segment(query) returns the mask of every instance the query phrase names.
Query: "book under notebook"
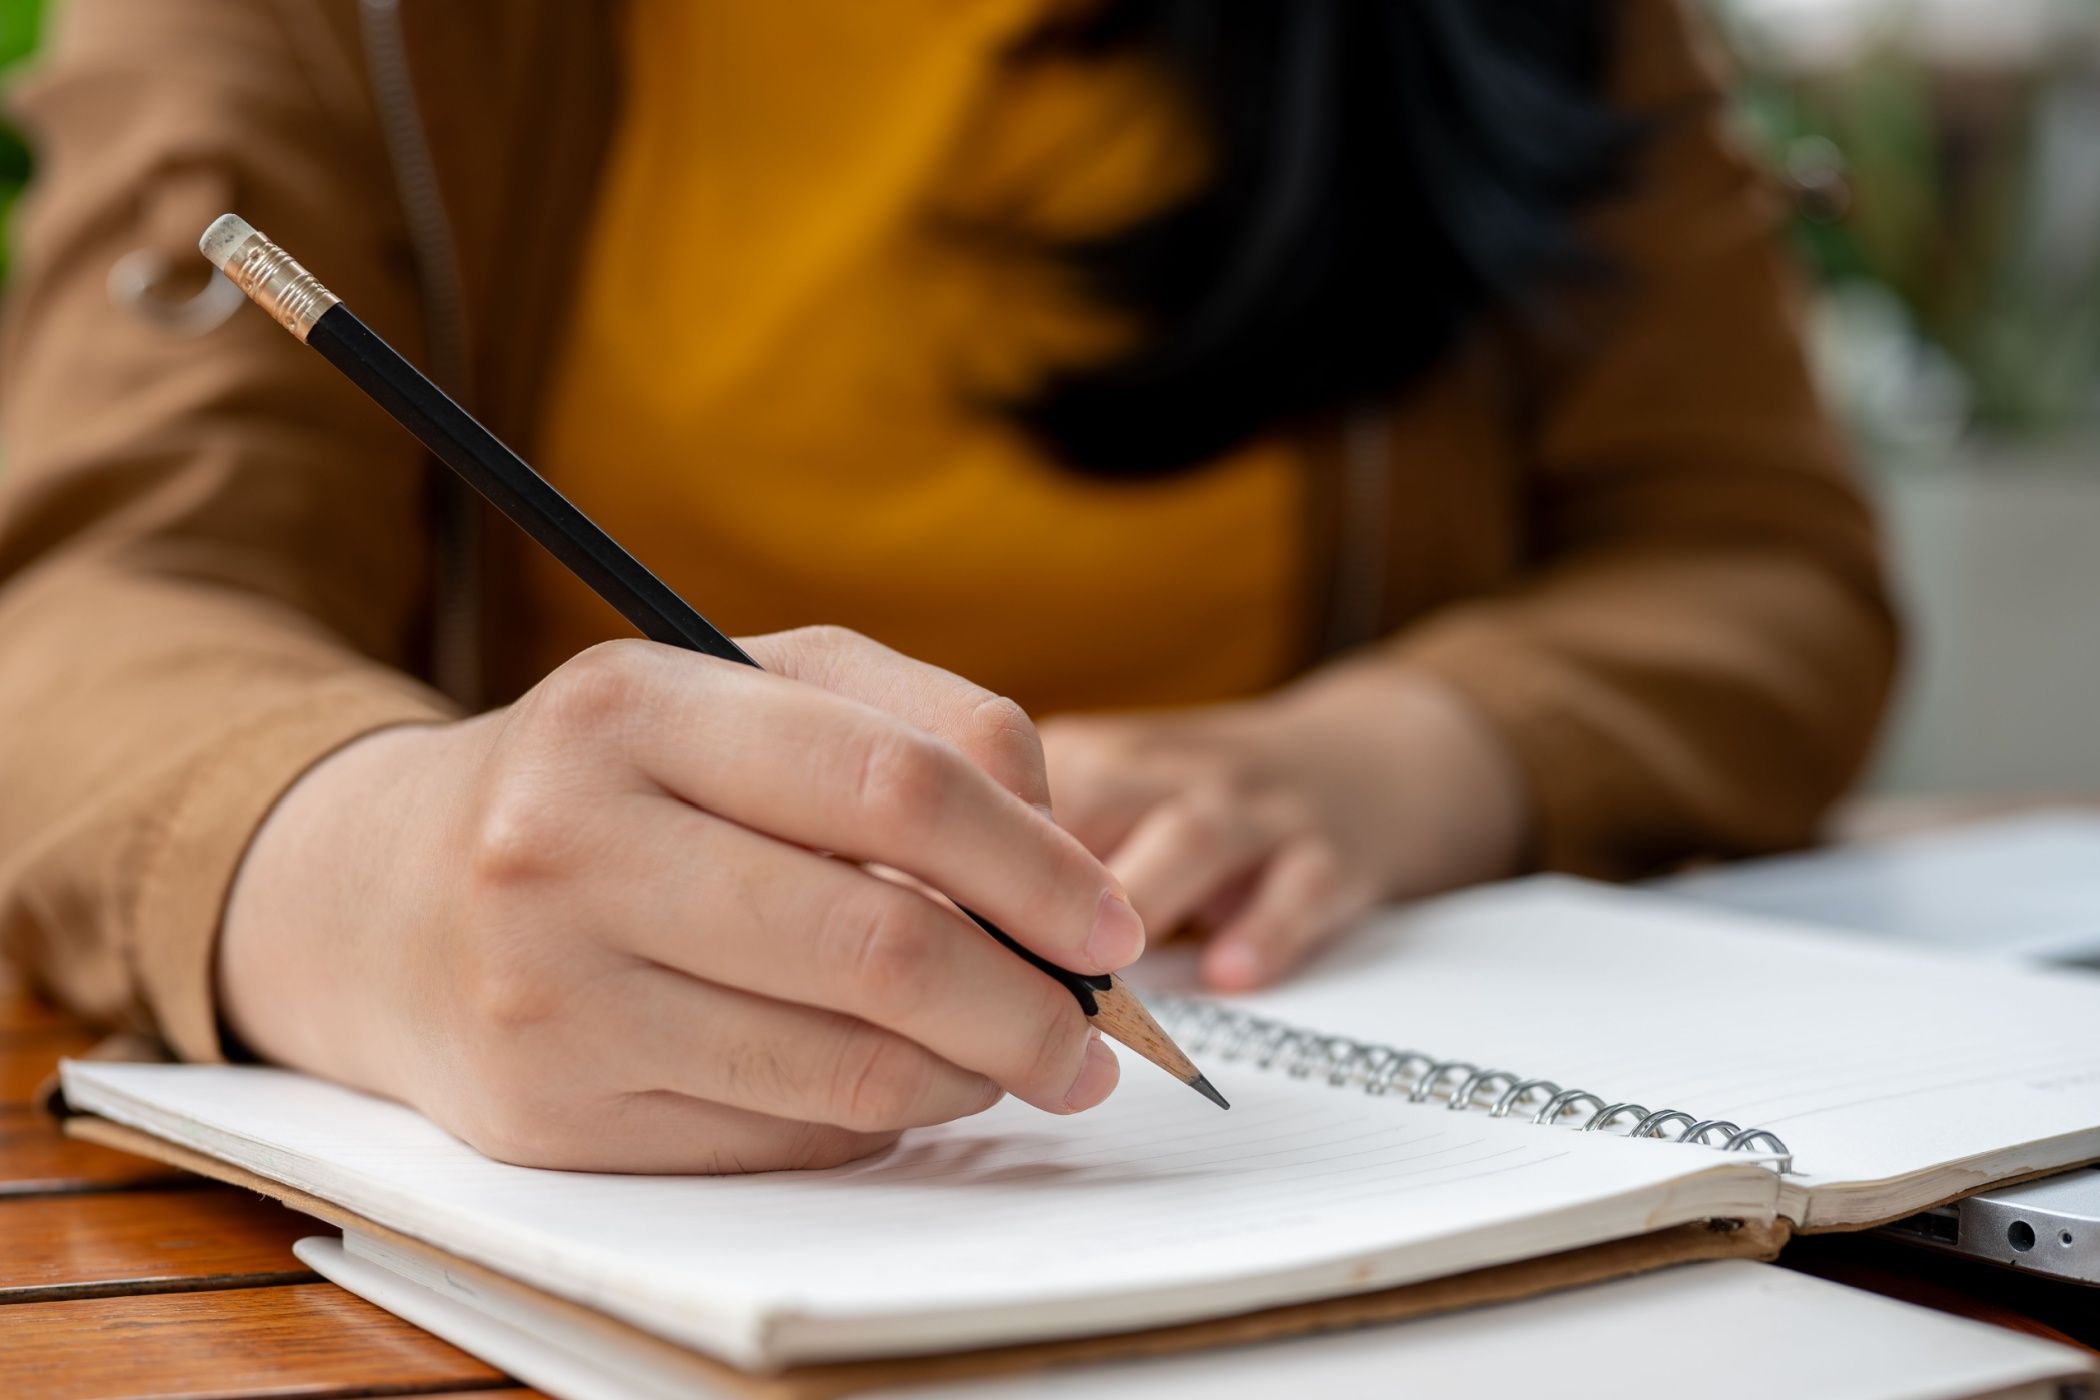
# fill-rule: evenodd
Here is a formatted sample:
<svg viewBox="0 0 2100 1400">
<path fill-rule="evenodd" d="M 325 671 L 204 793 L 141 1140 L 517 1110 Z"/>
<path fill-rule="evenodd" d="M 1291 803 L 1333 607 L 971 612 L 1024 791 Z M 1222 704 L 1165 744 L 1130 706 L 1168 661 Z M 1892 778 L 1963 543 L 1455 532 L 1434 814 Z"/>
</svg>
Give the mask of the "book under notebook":
<svg viewBox="0 0 2100 1400">
<path fill-rule="evenodd" d="M 533 1171 L 484 1159 L 409 1110 L 281 1070 L 68 1063 L 63 1082 L 68 1103 L 328 1201 L 445 1251 L 747 1368 L 1133 1330 L 1457 1274 L 1706 1220 L 1824 1224 L 1896 1216 L 1989 1181 L 2100 1156 L 2100 978 L 1990 969 L 1724 916 L 1571 881 L 1543 880 L 1469 894 L 1372 921 L 1286 987 L 1221 1010 L 1181 1008 L 1234 1112 L 1219 1116 L 1169 1079 L 1133 1065 L 1107 1105 L 1065 1120 L 1008 1101 L 975 1118 L 908 1135 L 893 1151 L 833 1171 L 716 1178 L 646 1178 Z M 1703 1145 L 1673 1138 L 1717 1121 Z"/>
<path fill-rule="evenodd" d="M 898 1382 L 868 1375 L 870 1400 L 1096 1400 L 1274 1400 L 1275 1395 L 1464 1395 L 1470 1400 L 1531 1400 L 1546 1389 L 1563 1400 L 1622 1400 L 1653 1377 L 1670 1393 L 1696 1393 L 1708 1400 L 2070 1400 L 2100 1378 L 2100 1358 L 2071 1347 L 1853 1289 L 1772 1265 L 1737 1260 L 1697 1263 L 1465 1312 L 1279 1341 L 1044 1369 L 1028 1364 L 1002 1374 Z M 661 1400 L 720 1393 L 717 1378 L 526 1300 L 492 1296 L 373 1242 L 354 1236 L 300 1240 L 297 1256 L 333 1281 L 563 1400 Z"/>
</svg>

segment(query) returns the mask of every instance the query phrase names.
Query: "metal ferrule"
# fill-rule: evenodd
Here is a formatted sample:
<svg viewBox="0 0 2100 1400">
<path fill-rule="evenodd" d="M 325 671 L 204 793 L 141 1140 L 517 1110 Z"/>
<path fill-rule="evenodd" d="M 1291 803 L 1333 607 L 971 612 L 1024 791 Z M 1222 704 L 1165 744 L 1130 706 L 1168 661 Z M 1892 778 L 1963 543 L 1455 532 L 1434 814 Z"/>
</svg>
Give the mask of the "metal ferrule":
<svg viewBox="0 0 2100 1400">
<path fill-rule="evenodd" d="M 220 269 L 237 287 L 304 343 L 315 323 L 341 300 L 287 253 L 258 232 L 250 231 L 244 240 L 229 253 Z"/>
</svg>

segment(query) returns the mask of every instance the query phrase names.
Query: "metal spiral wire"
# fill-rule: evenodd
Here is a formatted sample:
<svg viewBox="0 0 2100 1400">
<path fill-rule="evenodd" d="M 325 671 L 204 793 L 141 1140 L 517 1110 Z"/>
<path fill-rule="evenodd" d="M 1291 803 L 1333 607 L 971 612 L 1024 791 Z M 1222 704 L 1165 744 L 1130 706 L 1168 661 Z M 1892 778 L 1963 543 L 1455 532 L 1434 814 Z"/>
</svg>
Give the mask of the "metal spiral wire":
<svg viewBox="0 0 2100 1400">
<path fill-rule="evenodd" d="M 1770 1131 L 1719 1119 L 1704 1119 L 1686 1111 L 1611 1100 L 1586 1090 L 1460 1060 L 1445 1060 L 1426 1052 L 1317 1033 L 1211 1001 L 1175 996 L 1147 998 L 1160 1024 L 1190 1053 L 1281 1071 L 1297 1079 L 1317 1078 L 1335 1087 L 1354 1088 L 1375 1096 L 1400 1095 L 1415 1103 L 1441 1101 L 1450 1112 L 1483 1110 L 1493 1119 L 1522 1113 L 1535 1125 L 1554 1125 L 1581 1119 L 1575 1130 L 1691 1143 L 1726 1152 L 1748 1151 L 1772 1156 L 1780 1173 L 1792 1171 L 1792 1155 L 1784 1142 Z"/>
</svg>

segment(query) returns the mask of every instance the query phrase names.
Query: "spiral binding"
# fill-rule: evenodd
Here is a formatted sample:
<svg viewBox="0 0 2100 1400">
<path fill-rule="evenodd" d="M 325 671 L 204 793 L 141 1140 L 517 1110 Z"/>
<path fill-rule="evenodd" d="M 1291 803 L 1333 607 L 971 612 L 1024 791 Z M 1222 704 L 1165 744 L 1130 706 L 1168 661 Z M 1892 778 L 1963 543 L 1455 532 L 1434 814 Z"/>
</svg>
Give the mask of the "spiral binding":
<svg viewBox="0 0 2100 1400">
<path fill-rule="evenodd" d="M 1157 1021 L 1187 1052 L 1230 1062 L 1247 1062 L 1263 1070 L 1279 1067 L 1293 1078 L 1322 1077 L 1333 1087 L 1355 1087 L 1376 1096 L 1404 1092 L 1409 1102 L 1443 1101 L 1449 1111 L 1485 1110 L 1490 1118 L 1505 1118 L 1527 1111 L 1533 1125 L 1555 1124 L 1588 1110 L 1577 1131 L 1610 1132 L 1625 1124 L 1624 1136 L 1694 1143 L 1726 1152 L 1749 1151 L 1771 1156 L 1781 1174 L 1792 1170 L 1792 1154 L 1783 1141 L 1770 1131 L 1669 1108 L 1653 1110 L 1634 1102 L 1614 1102 L 1594 1093 L 1462 1060 L 1444 1060 L 1428 1053 L 1313 1032 L 1213 1002 L 1176 996 L 1147 997 Z"/>
</svg>

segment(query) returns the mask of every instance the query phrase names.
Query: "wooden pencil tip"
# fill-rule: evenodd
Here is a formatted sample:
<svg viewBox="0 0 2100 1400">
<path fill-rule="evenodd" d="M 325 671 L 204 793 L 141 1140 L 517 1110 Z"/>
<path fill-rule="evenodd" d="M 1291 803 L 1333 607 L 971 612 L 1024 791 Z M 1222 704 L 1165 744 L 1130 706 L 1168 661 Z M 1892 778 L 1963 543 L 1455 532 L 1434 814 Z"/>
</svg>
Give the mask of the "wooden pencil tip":
<svg viewBox="0 0 2100 1400">
<path fill-rule="evenodd" d="M 1118 977 L 1111 977 L 1109 988 L 1095 993 L 1094 1025 L 1098 1029 L 1199 1092 L 1221 1108 L 1229 1108 L 1229 1104 Z"/>
</svg>

